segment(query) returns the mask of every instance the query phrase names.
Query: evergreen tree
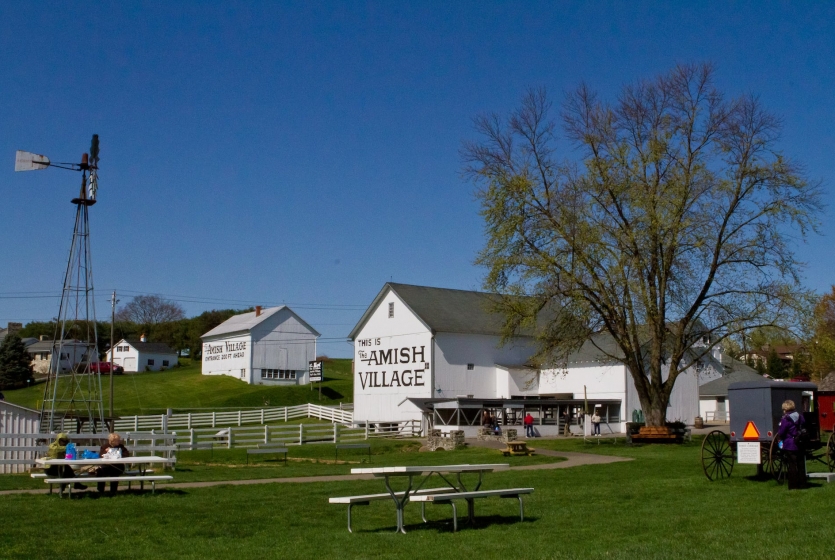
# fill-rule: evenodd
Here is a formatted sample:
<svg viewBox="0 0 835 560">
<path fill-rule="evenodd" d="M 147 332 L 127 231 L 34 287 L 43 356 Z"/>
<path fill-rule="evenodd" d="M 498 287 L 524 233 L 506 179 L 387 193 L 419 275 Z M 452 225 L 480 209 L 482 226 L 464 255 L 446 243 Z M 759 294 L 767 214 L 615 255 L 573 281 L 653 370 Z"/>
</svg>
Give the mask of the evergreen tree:
<svg viewBox="0 0 835 560">
<path fill-rule="evenodd" d="M 0 388 L 10 388 L 24 384 L 27 380 L 32 378 L 32 373 L 31 358 L 27 352 L 24 344 L 21 338 L 16 334 L 8 334 L 0 345 Z"/>
<path fill-rule="evenodd" d="M 774 348 L 771 348 L 766 361 L 766 368 L 767 372 L 772 378 L 779 379 L 785 377 L 786 370 L 785 366 Z"/>
</svg>

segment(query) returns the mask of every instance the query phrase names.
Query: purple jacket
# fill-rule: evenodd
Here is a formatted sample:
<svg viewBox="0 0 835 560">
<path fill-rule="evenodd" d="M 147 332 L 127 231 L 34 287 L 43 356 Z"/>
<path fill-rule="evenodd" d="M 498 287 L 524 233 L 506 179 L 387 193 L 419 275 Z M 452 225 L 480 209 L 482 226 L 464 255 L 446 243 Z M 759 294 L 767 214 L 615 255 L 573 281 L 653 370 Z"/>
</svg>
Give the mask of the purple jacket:
<svg viewBox="0 0 835 560">
<path fill-rule="evenodd" d="M 800 433 L 804 420 L 803 416 L 795 410 L 791 413 L 784 415 L 780 421 L 778 431 L 778 438 L 783 441 L 783 445 L 782 449 L 788 451 L 798 451 L 799 449 L 796 440 Z"/>
</svg>

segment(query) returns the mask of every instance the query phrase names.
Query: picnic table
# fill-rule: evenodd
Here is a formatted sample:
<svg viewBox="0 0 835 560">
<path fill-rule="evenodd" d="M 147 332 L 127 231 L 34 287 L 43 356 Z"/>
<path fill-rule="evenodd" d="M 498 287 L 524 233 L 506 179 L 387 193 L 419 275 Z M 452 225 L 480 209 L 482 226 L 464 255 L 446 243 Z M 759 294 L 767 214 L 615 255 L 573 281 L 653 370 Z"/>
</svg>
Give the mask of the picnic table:
<svg viewBox="0 0 835 560">
<path fill-rule="evenodd" d="M 527 442 L 514 440 L 506 442 L 507 448 L 503 452 L 504 456 L 528 455 L 532 454 L 535 450 L 527 447 Z"/>
<path fill-rule="evenodd" d="M 147 467 L 156 464 L 174 464 L 177 459 L 154 456 L 139 456 L 114 459 L 105 459 L 101 458 L 89 459 L 56 459 L 42 458 L 36 459 L 35 463 L 44 468 L 67 465 L 82 472 L 93 472 L 96 467 L 107 465 L 135 465 L 137 469 L 134 474 L 127 471 L 124 476 L 106 477 L 97 477 L 93 476 L 68 478 L 62 477 L 60 473 L 53 477 L 46 476 L 45 482 L 50 485 L 50 492 L 54 484 L 66 486 L 71 494 L 73 484 L 79 482 L 140 482 L 140 488 L 144 488 L 144 482 L 151 482 L 154 491 L 156 481 L 172 480 L 173 476 L 165 475 L 147 476 Z"/>
<path fill-rule="evenodd" d="M 397 531 L 405 534 L 404 521 L 404 509 L 411 497 L 419 495 L 427 495 L 431 489 L 424 490 L 423 487 L 432 475 L 437 476 L 447 484 L 448 488 L 441 489 L 446 493 L 470 493 L 477 492 L 482 484 L 485 473 L 509 468 L 509 464 L 465 464 L 461 465 L 409 466 L 362 468 L 351 468 L 351 474 L 369 474 L 375 477 L 384 479 L 388 495 L 395 503 L 397 515 Z M 407 479 L 407 488 L 403 491 L 397 492 L 391 487 L 392 478 Z M 474 486 L 469 491 L 461 477 L 465 474 L 477 474 L 478 478 Z M 474 515 L 472 499 L 468 499 L 469 517 L 471 521 Z M 415 486 L 415 477 L 423 477 Z M 349 510 L 349 531 L 350 529 L 350 508 Z M 333 500 L 332 503 L 344 503 Z M 349 501 L 349 508 L 353 503 Z M 454 477 L 454 481 L 449 480 Z"/>
</svg>

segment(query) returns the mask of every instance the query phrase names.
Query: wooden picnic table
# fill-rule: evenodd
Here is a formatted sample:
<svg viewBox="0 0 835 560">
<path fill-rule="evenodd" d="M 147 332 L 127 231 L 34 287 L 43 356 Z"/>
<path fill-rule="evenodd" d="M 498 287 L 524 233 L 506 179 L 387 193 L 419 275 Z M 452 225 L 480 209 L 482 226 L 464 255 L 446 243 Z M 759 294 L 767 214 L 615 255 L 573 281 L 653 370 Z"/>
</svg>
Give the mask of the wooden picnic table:
<svg viewBox="0 0 835 560">
<path fill-rule="evenodd" d="M 404 509 L 411 495 L 421 490 L 425 483 L 434 475 L 440 477 L 446 484 L 457 492 L 478 491 L 482 484 L 484 474 L 495 471 L 509 468 L 509 464 L 464 464 L 460 465 L 406 466 L 363 468 L 351 468 L 351 474 L 370 474 L 377 478 L 384 478 L 386 488 L 395 504 L 397 513 L 397 531 L 405 534 L 404 521 Z M 392 488 L 391 481 L 393 477 L 404 478 L 408 479 L 406 491 L 397 492 Z M 461 478 L 462 474 L 478 474 L 478 480 L 472 489 L 468 490 Z M 473 519 L 474 514 L 471 501 L 468 501 L 469 513 L 469 520 Z M 422 476 L 422 478 L 415 487 L 414 481 L 415 476 Z M 449 480 L 448 475 L 455 475 L 455 483 Z"/>
<path fill-rule="evenodd" d="M 535 450 L 527 447 L 527 442 L 523 441 L 517 441 L 515 440 L 506 442 L 507 448 L 502 452 L 506 456 L 525 455 L 529 455 L 535 451 Z"/>
</svg>

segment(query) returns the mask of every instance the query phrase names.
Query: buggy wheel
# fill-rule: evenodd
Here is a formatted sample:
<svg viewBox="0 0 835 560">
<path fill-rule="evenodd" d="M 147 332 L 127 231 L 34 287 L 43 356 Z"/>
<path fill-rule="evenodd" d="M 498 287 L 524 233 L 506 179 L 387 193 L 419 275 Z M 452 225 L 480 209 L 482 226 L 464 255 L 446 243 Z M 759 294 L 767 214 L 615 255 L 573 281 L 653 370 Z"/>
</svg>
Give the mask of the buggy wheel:
<svg viewBox="0 0 835 560">
<path fill-rule="evenodd" d="M 707 435 L 704 440 L 701 447 L 701 455 L 703 470 L 708 479 L 712 481 L 716 479 L 726 478 L 730 476 L 734 465 L 734 451 L 730 443 L 728 436 L 719 430 L 714 430 Z"/>
<path fill-rule="evenodd" d="M 826 462 L 830 473 L 831 472 L 835 471 L 835 432 L 834 430 L 828 439 L 828 442 L 826 448 Z"/>
<path fill-rule="evenodd" d="M 778 484 L 782 484 L 786 479 L 786 467 L 782 450 L 779 448 L 778 439 L 774 438 L 771 443 L 769 455 L 769 469 L 771 474 Z"/>
<path fill-rule="evenodd" d="M 761 464 L 762 472 L 769 477 L 773 476 L 771 471 L 770 452 L 770 446 L 769 442 L 761 442 L 760 446 L 761 456 Z"/>
</svg>

